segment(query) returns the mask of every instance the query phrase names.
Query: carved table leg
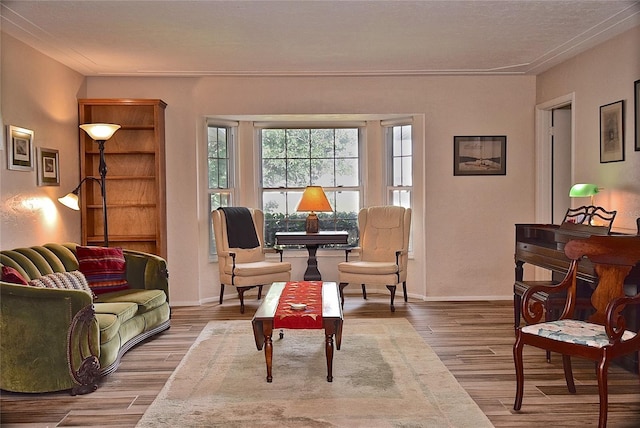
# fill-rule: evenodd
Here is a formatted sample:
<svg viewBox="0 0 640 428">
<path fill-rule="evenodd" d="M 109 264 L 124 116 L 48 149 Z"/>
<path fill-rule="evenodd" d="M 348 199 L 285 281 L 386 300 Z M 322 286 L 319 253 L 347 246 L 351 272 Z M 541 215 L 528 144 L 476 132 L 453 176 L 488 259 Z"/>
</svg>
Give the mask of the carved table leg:
<svg viewBox="0 0 640 428">
<path fill-rule="evenodd" d="M 263 322 L 264 346 L 265 358 L 267 370 L 267 379 L 266 377 L 268 383 L 272 382 L 272 361 L 273 351 L 272 334 L 273 326 L 272 322 Z"/>
</svg>

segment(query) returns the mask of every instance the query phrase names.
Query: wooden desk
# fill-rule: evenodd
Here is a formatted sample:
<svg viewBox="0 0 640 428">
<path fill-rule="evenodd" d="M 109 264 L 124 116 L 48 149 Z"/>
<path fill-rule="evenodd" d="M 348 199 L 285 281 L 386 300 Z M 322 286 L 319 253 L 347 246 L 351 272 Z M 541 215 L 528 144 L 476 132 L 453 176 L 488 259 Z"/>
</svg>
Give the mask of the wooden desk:
<svg viewBox="0 0 640 428">
<path fill-rule="evenodd" d="M 282 282 L 277 282 L 272 284 L 262 303 L 256 312 L 252 320 L 253 332 L 258 351 L 264 348 L 267 371 L 267 382 L 272 382 L 272 364 L 273 348 L 272 339 L 274 318 L 282 292 L 286 283 Z M 327 366 L 327 381 L 332 383 L 332 366 L 334 346 L 334 334 L 336 348 L 340 351 L 342 332 L 343 316 L 337 284 L 333 282 L 323 282 L 322 287 L 322 318 L 325 335 L 325 350 Z"/>
<path fill-rule="evenodd" d="M 348 244 L 348 232 L 344 231 L 321 231 L 317 233 L 297 232 L 276 232 L 275 237 L 277 245 L 305 245 L 308 252 L 307 268 L 304 275 L 304 281 L 321 281 L 321 275 L 318 269 L 316 254 L 319 245 L 328 244 Z"/>
</svg>

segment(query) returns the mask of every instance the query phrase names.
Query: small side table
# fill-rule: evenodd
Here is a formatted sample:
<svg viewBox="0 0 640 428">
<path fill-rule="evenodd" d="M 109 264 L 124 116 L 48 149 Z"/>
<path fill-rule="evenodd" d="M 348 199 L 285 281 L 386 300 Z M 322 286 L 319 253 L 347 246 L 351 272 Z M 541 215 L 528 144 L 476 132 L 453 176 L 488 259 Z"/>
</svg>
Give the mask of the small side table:
<svg viewBox="0 0 640 428">
<path fill-rule="evenodd" d="M 319 245 L 328 244 L 348 244 L 348 231 L 321 231 L 317 233 L 297 232 L 276 232 L 275 237 L 277 245 L 305 245 L 308 252 L 307 268 L 304 275 L 304 281 L 321 281 L 321 275 L 318 269 L 316 254 Z"/>
</svg>

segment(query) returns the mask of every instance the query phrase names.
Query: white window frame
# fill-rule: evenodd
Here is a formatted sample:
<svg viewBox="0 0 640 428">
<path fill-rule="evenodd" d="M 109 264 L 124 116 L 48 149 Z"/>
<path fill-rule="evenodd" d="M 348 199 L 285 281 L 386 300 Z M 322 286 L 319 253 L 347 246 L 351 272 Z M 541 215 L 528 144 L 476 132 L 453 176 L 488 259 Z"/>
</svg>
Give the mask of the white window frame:
<svg viewBox="0 0 640 428">
<path fill-rule="evenodd" d="M 212 197 L 217 194 L 227 196 L 227 204 L 222 206 L 233 206 L 235 198 L 236 189 L 235 187 L 236 179 L 235 174 L 236 168 L 235 164 L 236 160 L 235 157 L 239 122 L 233 121 L 226 121 L 218 119 L 207 119 L 205 131 L 207 145 L 206 154 L 207 152 L 206 173 L 207 202 L 209 214 L 219 206 L 212 206 Z M 227 129 L 227 187 L 222 187 L 214 188 L 210 187 L 209 166 L 210 153 L 209 152 L 209 129 L 213 127 Z M 212 222 L 209 220 L 209 255 L 211 259 L 217 259 L 217 253 Z"/>
<path fill-rule="evenodd" d="M 263 195 L 265 191 L 263 176 L 262 141 L 261 142 L 262 130 L 267 129 L 335 129 L 356 128 L 358 131 L 358 169 L 357 186 L 341 187 L 343 186 L 336 187 L 322 186 L 326 193 L 335 192 L 340 192 L 341 190 L 358 191 L 358 207 L 356 211 L 356 217 L 353 219 L 355 227 L 356 238 L 357 240 L 357 214 L 359 210 L 363 206 L 364 196 L 366 190 L 363 178 L 364 162 L 363 158 L 364 148 L 364 138 L 366 126 L 366 122 L 315 122 L 311 121 L 302 123 L 272 122 L 254 122 L 254 128 L 257 138 L 257 145 L 259 156 L 258 162 L 259 176 L 259 187 L 258 191 L 260 200 L 260 206 L 264 206 Z M 291 193 L 303 192 L 305 188 L 290 187 L 281 189 Z M 266 189 L 271 192 L 276 191 L 273 189 Z"/>
</svg>

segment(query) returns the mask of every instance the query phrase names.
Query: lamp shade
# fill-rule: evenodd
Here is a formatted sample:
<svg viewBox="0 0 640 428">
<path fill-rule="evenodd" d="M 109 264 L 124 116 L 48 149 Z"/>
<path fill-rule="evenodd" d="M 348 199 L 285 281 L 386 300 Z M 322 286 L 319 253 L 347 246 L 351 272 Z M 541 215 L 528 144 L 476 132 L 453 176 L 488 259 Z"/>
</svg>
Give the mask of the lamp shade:
<svg viewBox="0 0 640 428">
<path fill-rule="evenodd" d="M 595 195 L 599 192 L 598 186 L 594 184 L 588 184 L 580 183 L 572 186 L 569 193 L 569 197 L 587 197 Z"/>
<path fill-rule="evenodd" d="M 110 139 L 117 130 L 122 126 L 114 124 L 96 123 L 91 124 L 86 124 L 80 125 L 80 128 L 84 130 L 93 140 L 100 141 L 105 141 Z"/>
<path fill-rule="evenodd" d="M 74 192 L 71 192 L 64 196 L 65 197 L 58 198 L 58 201 L 62 204 L 74 210 L 79 211 L 79 209 L 80 211 L 78 194 Z"/>
<path fill-rule="evenodd" d="M 296 209 L 299 212 L 331 212 L 333 210 L 321 186 L 307 186 Z"/>
</svg>

